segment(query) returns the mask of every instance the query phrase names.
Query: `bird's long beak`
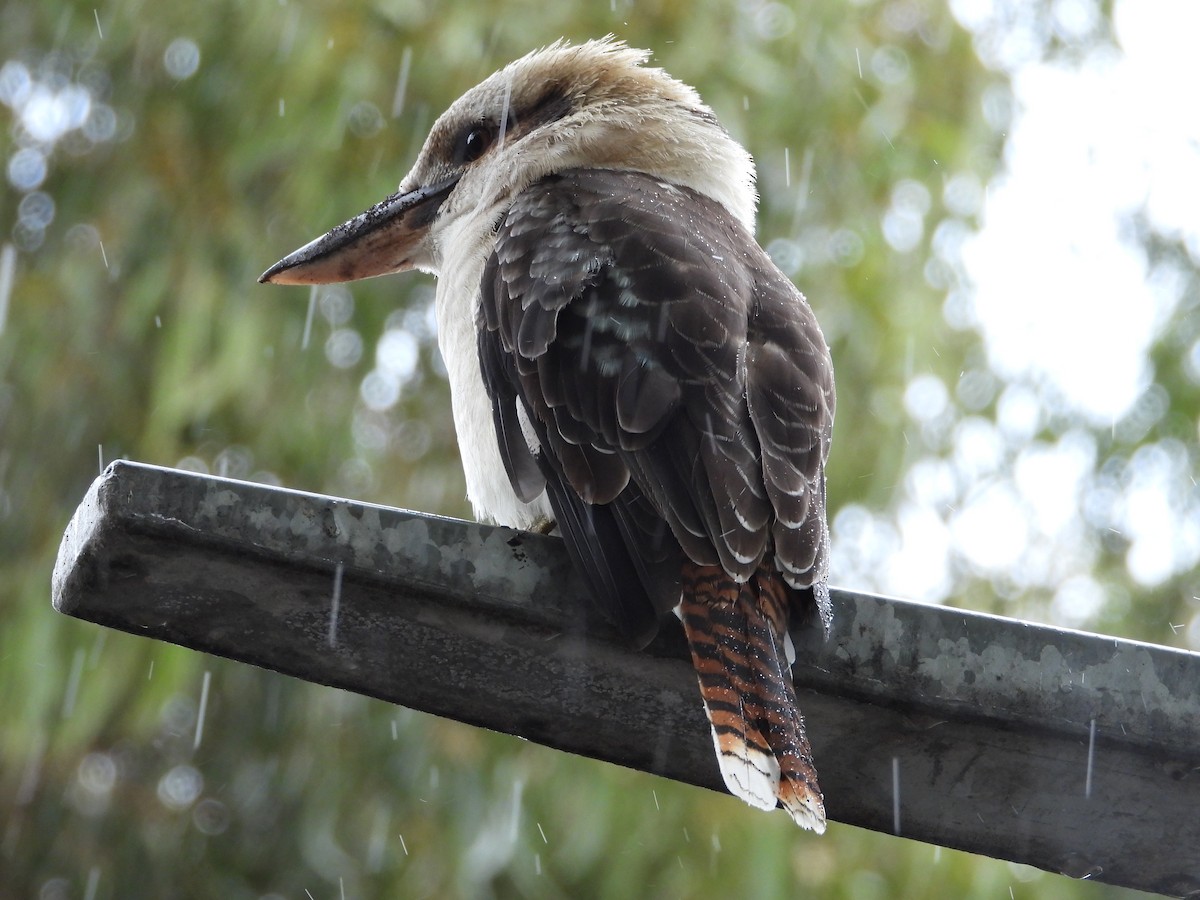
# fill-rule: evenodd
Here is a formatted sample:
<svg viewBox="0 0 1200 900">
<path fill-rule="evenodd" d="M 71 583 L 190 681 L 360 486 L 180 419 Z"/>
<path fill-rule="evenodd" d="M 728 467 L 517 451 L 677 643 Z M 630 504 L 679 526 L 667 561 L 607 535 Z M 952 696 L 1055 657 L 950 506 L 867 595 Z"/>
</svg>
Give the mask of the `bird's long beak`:
<svg viewBox="0 0 1200 900">
<path fill-rule="evenodd" d="M 412 267 L 413 251 L 425 235 L 439 208 L 458 182 L 456 176 L 440 183 L 393 195 L 288 255 L 265 271 L 259 278 L 260 283 L 286 284 L 319 284 L 358 280 L 406 270 Z"/>
</svg>

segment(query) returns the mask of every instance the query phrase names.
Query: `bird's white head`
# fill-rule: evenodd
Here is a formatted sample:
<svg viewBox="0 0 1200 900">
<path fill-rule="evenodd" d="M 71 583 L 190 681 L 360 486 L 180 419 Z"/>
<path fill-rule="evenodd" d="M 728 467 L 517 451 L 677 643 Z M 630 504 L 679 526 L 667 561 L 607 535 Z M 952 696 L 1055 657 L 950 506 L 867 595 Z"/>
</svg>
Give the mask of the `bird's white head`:
<svg viewBox="0 0 1200 900">
<path fill-rule="evenodd" d="M 306 284 L 353 280 L 416 268 L 437 273 L 447 264 L 447 254 L 477 254 L 517 193 L 548 174 L 579 167 L 640 171 L 698 191 L 721 203 L 752 232 L 757 200 L 753 162 L 746 150 L 731 137 L 693 89 L 659 69 L 644 65 L 650 54 L 610 38 L 573 45 L 561 41 L 516 60 L 462 95 L 435 123 L 413 167 L 392 196 L 283 259 L 261 276 L 263 281 Z"/>
</svg>

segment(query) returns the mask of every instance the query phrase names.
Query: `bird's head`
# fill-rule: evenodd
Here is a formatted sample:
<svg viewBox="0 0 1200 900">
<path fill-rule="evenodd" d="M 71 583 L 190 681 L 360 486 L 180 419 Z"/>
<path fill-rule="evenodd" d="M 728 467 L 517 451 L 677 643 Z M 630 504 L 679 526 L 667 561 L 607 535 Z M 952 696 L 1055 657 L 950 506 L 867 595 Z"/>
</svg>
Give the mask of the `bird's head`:
<svg viewBox="0 0 1200 900">
<path fill-rule="evenodd" d="M 752 232 L 756 203 L 753 163 L 748 153 L 732 139 L 691 87 L 644 63 L 650 54 L 608 38 L 575 45 L 560 42 L 516 60 L 464 94 L 436 121 L 416 161 L 396 193 L 281 260 L 265 272 L 259 281 L 287 284 L 311 284 L 354 280 L 413 269 L 440 272 L 451 247 L 455 254 L 485 252 L 487 239 L 517 193 L 548 174 L 579 167 L 640 171 L 698 191 L 722 203 Z"/>
</svg>

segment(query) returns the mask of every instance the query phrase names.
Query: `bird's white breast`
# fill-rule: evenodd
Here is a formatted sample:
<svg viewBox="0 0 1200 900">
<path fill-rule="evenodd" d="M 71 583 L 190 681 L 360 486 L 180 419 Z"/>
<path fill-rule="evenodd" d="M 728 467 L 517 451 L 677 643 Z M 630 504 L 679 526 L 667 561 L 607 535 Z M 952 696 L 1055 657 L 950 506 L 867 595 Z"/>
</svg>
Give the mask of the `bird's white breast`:
<svg viewBox="0 0 1200 900">
<path fill-rule="evenodd" d="M 553 516 L 545 492 L 531 503 L 523 503 L 514 493 L 500 454 L 494 425 L 492 402 L 484 386 L 479 362 L 476 320 L 480 302 L 479 287 L 489 247 L 484 252 L 446 253 L 436 291 L 439 348 L 446 366 L 451 390 L 453 418 L 466 482 L 467 496 L 478 519 L 527 530 Z"/>
</svg>

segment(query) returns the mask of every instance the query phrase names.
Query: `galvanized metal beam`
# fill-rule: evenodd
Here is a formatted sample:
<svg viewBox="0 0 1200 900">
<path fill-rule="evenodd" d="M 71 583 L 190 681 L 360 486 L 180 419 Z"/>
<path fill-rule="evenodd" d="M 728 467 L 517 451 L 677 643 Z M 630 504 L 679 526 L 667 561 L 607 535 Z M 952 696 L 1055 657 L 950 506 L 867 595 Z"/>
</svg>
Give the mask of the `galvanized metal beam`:
<svg viewBox="0 0 1200 900">
<path fill-rule="evenodd" d="M 64 613 L 143 636 L 168 641 L 715 790 L 722 790 L 685 645 L 671 626 L 645 652 L 633 652 L 595 615 L 558 539 L 322 496 L 119 461 L 95 481 L 65 533 L 54 574 L 53 605 Z M 1200 892 L 1200 654 L 866 594 L 834 590 L 834 629 L 828 640 L 810 629 L 794 632 L 799 660 L 794 673 L 832 820 L 1120 885 L 1182 896 Z"/>
</svg>

